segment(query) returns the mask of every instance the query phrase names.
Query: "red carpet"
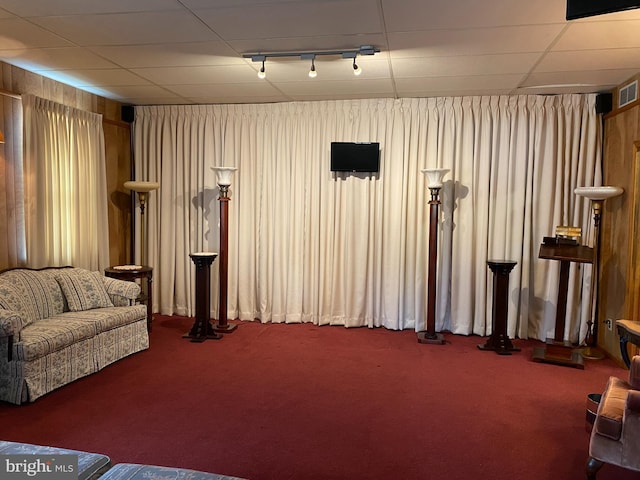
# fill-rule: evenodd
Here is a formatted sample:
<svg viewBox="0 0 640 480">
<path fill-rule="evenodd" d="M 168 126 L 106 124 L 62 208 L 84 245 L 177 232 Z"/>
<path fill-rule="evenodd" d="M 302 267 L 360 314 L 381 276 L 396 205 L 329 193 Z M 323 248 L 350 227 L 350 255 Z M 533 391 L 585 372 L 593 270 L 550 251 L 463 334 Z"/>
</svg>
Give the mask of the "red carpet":
<svg viewBox="0 0 640 480">
<path fill-rule="evenodd" d="M 415 332 L 292 325 L 241 323 L 237 331 L 220 340 L 196 344 L 180 337 L 194 322 L 189 318 L 156 316 L 150 348 L 25 406 L 0 404 L 0 439 L 43 444 L 106 453 L 115 462 L 147 463 L 183 467 L 261 480 L 365 479 L 532 480 L 583 480 L 588 447 L 585 419 L 586 394 L 602 391 L 610 374 L 626 378 L 627 372 L 608 360 L 586 362 L 585 371 L 531 362 L 532 341 L 513 341 L 522 351 L 506 357 L 476 349 L 485 338 L 444 335 L 450 343 L 441 346 L 418 344 Z M 639 480 L 640 474 L 605 465 L 598 476 L 599 480 Z"/>
</svg>

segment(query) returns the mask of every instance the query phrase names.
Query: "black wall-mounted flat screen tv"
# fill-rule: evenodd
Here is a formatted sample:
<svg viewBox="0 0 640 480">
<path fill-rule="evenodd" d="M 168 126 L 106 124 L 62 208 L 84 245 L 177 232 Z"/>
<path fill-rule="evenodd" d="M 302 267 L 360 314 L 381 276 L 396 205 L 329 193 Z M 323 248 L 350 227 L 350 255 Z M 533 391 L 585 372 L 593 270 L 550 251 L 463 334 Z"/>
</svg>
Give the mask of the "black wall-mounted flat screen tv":
<svg viewBox="0 0 640 480">
<path fill-rule="evenodd" d="M 569 20 L 616 12 L 640 7 L 640 0 L 567 0 L 566 19 Z"/>
<path fill-rule="evenodd" d="M 380 148 L 378 142 L 359 143 L 353 142 L 331 142 L 331 171 L 342 172 L 378 172 L 380 164 Z"/>
</svg>

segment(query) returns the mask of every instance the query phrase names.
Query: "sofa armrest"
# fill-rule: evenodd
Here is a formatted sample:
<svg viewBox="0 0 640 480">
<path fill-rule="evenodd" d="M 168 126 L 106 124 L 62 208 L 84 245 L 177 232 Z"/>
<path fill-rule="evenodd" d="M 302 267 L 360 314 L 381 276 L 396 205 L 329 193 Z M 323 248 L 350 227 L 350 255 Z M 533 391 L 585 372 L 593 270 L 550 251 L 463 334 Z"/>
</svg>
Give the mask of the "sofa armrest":
<svg viewBox="0 0 640 480">
<path fill-rule="evenodd" d="M 25 323 L 22 316 L 19 312 L 8 310 L 0 309 L 0 336 L 7 337 L 7 358 L 9 362 L 12 360 L 12 354 L 14 337 L 20 338 L 20 331 L 21 331 Z"/>
<path fill-rule="evenodd" d="M 19 333 L 22 329 L 25 323 L 21 313 L 16 311 L 0 309 L 0 336 L 5 336 L 7 337 L 17 335 L 19 336 Z"/>
<path fill-rule="evenodd" d="M 141 293 L 141 287 L 136 282 L 126 281 L 105 276 L 103 277 L 107 293 L 115 306 L 123 306 L 132 305 Z"/>
<path fill-rule="evenodd" d="M 627 412 L 635 412 L 636 414 L 640 414 L 640 390 L 630 390 L 627 395 L 625 407 L 625 416 Z"/>
<path fill-rule="evenodd" d="M 629 383 L 633 389 L 640 390 L 640 355 L 635 355 L 631 360 L 629 371 Z"/>
</svg>

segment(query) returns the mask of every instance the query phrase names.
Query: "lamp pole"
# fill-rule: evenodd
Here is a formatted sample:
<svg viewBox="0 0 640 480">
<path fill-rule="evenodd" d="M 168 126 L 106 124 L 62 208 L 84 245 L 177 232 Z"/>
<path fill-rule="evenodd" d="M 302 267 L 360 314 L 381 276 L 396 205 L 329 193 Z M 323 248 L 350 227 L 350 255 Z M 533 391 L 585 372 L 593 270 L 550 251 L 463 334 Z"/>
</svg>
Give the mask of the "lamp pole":
<svg viewBox="0 0 640 480">
<path fill-rule="evenodd" d="M 219 305 L 218 320 L 213 327 L 216 332 L 223 333 L 231 333 L 236 330 L 238 324 L 229 324 L 227 316 L 228 276 L 228 213 L 230 197 L 228 195 L 232 177 L 237 168 L 233 167 L 211 167 L 215 170 L 220 194 L 218 199 L 220 203 L 220 227 L 219 266 Z"/>
<path fill-rule="evenodd" d="M 429 242 L 428 275 L 427 310 L 426 331 L 421 331 L 417 333 L 418 343 L 429 344 L 445 344 L 444 336 L 436 331 L 435 321 L 436 307 L 437 258 L 438 239 L 439 207 L 441 203 L 439 197 L 439 192 L 443 185 L 442 179 L 450 169 L 423 169 L 422 172 L 427 176 L 427 185 L 431 194 L 431 199 L 429 202 L 430 215 L 429 220 Z"/>
</svg>

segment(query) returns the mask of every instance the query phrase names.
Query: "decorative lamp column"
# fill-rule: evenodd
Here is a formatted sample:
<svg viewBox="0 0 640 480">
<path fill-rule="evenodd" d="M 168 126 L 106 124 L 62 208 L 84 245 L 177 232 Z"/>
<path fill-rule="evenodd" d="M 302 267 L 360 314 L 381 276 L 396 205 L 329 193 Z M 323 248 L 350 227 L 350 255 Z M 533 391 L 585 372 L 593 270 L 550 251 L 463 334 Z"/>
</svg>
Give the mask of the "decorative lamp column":
<svg viewBox="0 0 640 480">
<path fill-rule="evenodd" d="M 588 198 L 591 202 L 593 212 L 594 228 L 594 256 L 592 274 L 591 302 L 592 312 L 591 318 L 587 322 L 588 329 L 585 341 L 586 347 L 582 352 L 582 357 L 590 359 L 599 359 L 604 358 L 604 354 L 596 349 L 597 345 L 599 305 L 599 287 L 600 265 L 600 227 L 602 211 L 602 205 L 604 200 L 621 195 L 624 191 L 623 188 L 610 186 L 596 186 L 592 187 L 579 187 L 574 190 L 574 194 Z"/>
<path fill-rule="evenodd" d="M 237 324 L 229 324 L 227 317 L 228 264 L 228 215 L 229 189 L 233 175 L 237 168 L 235 167 L 211 167 L 216 173 L 216 182 L 219 188 L 220 216 L 220 241 L 218 262 L 219 268 L 219 306 L 218 321 L 214 326 L 215 332 L 226 333 L 231 333 L 237 328 Z"/>
<path fill-rule="evenodd" d="M 427 185 L 431 194 L 431 199 L 429 202 L 430 210 L 429 233 L 428 283 L 426 331 L 422 331 L 417 334 L 419 343 L 432 344 L 445 344 L 444 337 L 436 331 L 435 321 L 436 307 L 437 258 L 438 238 L 439 208 L 441 203 L 439 199 L 439 192 L 443 185 L 443 178 L 449 171 L 449 169 L 425 169 L 421 170 L 425 175 L 427 179 Z"/>
<path fill-rule="evenodd" d="M 195 265 L 196 269 L 195 284 L 196 289 L 195 304 L 195 322 L 188 334 L 183 335 L 183 338 L 189 338 L 193 342 L 201 343 L 208 339 L 219 339 L 223 337 L 215 332 L 210 320 L 210 266 L 213 262 L 217 254 L 213 252 L 197 252 L 189 255 Z"/>
<path fill-rule="evenodd" d="M 139 201 L 141 217 L 140 250 L 141 254 L 140 261 L 143 266 L 147 265 L 146 242 L 147 225 L 145 219 L 145 208 L 149 192 L 156 190 L 160 187 L 160 184 L 156 182 L 142 181 L 127 181 L 122 185 L 126 188 L 137 193 Z M 134 256 L 132 252 L 132 257 Z"/>
</svg>

